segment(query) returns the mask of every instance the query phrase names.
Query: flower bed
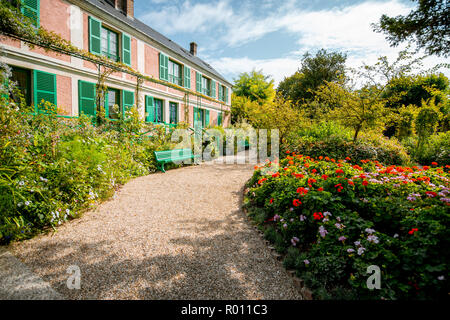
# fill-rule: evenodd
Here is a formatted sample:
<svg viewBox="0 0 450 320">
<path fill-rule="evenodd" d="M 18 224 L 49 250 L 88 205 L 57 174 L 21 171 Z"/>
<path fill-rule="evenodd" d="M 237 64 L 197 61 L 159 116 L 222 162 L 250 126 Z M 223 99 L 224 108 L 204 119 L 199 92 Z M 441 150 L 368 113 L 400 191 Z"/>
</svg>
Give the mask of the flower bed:
<svg viewBox="0 0 450 320">
<path fill-rule="evenodd" d="M 245 199 L 245 205 L 249 210 L 249 214 L 265 231 L 266 238 L 273 242 L 278 251 L 286 253 L 284 263 L 287 268 L 294 269 L 318 298 L 373 299 L 423 299 L 447 297 L 449 290 L 448 248 L 450 244 L 449 224 L 450 214 L 449 166 L 439 167 L 437 163 L 421 168 L 416 167 L 384 166 L 377 161 L 363 160 L 353 165 L 350 158 L 339 160 L 320 157 L 316 159 L 300 155 L 291 154 L 279 162 L 279 170 L 270 173 L 272 162 L 255 168 L 255 172 L 248 184 L 249 190 Z M 366 282 L 369 276 L 366 269 L 372 265 L 378 266 L 381 271 L 381 289 L 368 290 Z"/>
</svg>

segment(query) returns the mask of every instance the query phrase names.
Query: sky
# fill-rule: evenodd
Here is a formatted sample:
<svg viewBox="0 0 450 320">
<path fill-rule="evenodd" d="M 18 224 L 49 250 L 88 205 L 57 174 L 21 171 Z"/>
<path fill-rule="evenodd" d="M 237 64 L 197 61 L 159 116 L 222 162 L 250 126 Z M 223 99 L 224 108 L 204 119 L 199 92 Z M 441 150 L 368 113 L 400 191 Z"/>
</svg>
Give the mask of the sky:
<svg viewBox="0 0 450 320">
<path fill-rule="evenodd" d="M 407 0 L 241 0 L 221 0 L 215 1 L 193 0 L 135 0 L 135 14 L 137 18 L 188 50 L 191 41 L 198 43 L 198 56 L 207 62 L 230 82 L 237 78 L 240 73 L 259 69 L 274 80 L 275 86 L 286 77 L 292 75 L 300 68 L 302 56 L 307 52 L 314 53 L 323 48 L 329 51 L 339 51 L 347 54 L 347 66 L 356 68 L 363 63 L 374 64 L 379 56 L 386 56 L 393 61 L 404 45 L 394 48 L 390 47 L 384 35 L 373 31 L 371 24 L 378 22 L 382 14 L 393 16 L 408 14 L 417 3 Z M 441 62 L 450 62 L 446 59 L 432 56 L 424 60 L 424 68 L 430 68 Z M 450 72 L 447 68 L 439 70 L 450 77 Z"/>
</svg>

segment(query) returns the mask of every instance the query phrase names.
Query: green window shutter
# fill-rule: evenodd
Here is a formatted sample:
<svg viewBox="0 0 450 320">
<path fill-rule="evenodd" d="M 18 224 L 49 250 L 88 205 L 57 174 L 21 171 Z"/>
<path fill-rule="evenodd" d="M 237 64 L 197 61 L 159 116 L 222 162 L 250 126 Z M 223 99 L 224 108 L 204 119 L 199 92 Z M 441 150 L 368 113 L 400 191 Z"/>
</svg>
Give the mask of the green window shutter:
<svg viewBox="0 0 450 320">
<path fill-rule="evenodd" d="M 222 101 L 223 100 L 222 95 L 222 87 L 220 83 L 219 82 L 218 89 L 218 100 Z"/>
<path fill-rule="evenodd" d="M 216 81 L 212 80 L 211 81 L 211 98 L 212 96 L 215 100 L 216 98 Z"/>
<path fill-rule="evenodd" d="M 96 115 L 96 92 L 95 85 L 96 84 L 80 80 L 78 81 L 79 101 L 79 112 L 80 116 L 83 113 L 87 115 L 94 116 Z"/>
<path fill-rule="evenodd" d="M 202 74 L 198 72 L 196 72 L 196 91 L 198 92 L 202 92 Z"/>
<path fill-rule="evenodd" d="M 50 73 L 34 70 L 34 101 L 35 111 L 38 112 L 39 104 L 43 101 L 41 100 L 47 101 L 51 103 L 56 106 L 57 104 L 57 94 L 56 75 Z"/>
<path fill-rule="evenodd" d="M 150 96 L 145 96 L 145 106 L 146 118 L 146 122 L 154 122 L 154 97 Z"/>
<path fill-rule="evenodd" d="M 228 103 L 228 87 L 225 87 L 225 93 L 224 102 L 227 103 Z"/>
<path fill-rule="evenodd" d="M 222 124 L 222 112 L 219 112 L 218 117 L 217 123 L 220 127 Z"/>
<path fill-rule="evenodd" d="M 22 14 L 30 19 L 36 27 L 40 27 L 40 0 L 22 0 L 21 3 L 21 12 Z"/>
<path fill-rule="evenodd" d="M 91 53 L 100 55 L 101 53 L 101 27 L 102 25 L 100 21 L 90 16 L 89 19 L 89 50 Z"/>
<path fill-rule="evenodd" d="M 122 90 L 122 110 L 124 117 L 125 115 L 125 111 L 130 109 L 134 104 L 134 93 L 135 92 L 131 91 Z"/>
<path fill-rule="evenodd" d="M 160 53 L 159 56 L 160 74 L 160 79 L 163 80 L 167 81 L 169 80 L 168 73 L 168 56 L 167 56 L 162 53 Z"/>
<path fill-rule="evenodd" d="M 131 66 L 131 37 L 125 34 L 122 34 L 122 62 L 127 65 L 130 66 Z"/>
<path fill-rule="evenodd" d="M 188 67 L 184 66 L 184 87 L 190 89 L 191 87 L 191 69 Z"/>
<path fill-rule="evenodd" d="M 1 97 L 6 100 L 9 100 L 9 79 L 6 77 L 3 82 L 3 88 L 4 92 L 2 93 Z"/>
<path fill-rule="evenodd" d="M 193 122 L 195 128 L 197 126 L 198 116 L 198 108 L 196 107 L 194 107 L 193 112 Z"/>
<path fill-rule="evenodd" d="M 209 124 L 210 114 L 210 110 L 205 110 L 205 126 L 208 126 Z"/>
</svg>

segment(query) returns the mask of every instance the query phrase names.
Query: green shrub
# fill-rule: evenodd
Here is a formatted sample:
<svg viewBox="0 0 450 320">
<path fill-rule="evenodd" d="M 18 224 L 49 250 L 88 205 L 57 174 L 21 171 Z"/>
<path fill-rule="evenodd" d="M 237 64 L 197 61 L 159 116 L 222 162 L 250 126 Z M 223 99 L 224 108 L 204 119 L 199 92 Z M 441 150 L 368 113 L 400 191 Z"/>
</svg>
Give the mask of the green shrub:
<svg viewBox="0 0 450 320">
<path fill-rule="evenodd" d="M 403 141 L 403 143 L 411 155 L 412 158 L 420 164 L 426 165 L 431 163 L 436 162 L 441 165 L 450 165 L 450 130 L 445 132 L 439 132 L 431 136 L 426 140 L 421 148 L 417 150 L 417 137 L 411 137 Z"/>
<path fill-rule="evenodd" d="M 405 148 L 394 138 L 388 139 L 381 134 L 369 133 L 361 133 L 359 138 L 356 142 L 352 142 L 353 135 L 351 131 L 332 122 L 323 122 L 307 128 L 304 128 L 291 134 L 286 144 L 282 144 L 280 152 L 291 151 L 300 154 L 304 154 L 316 158 L 320 156 L 328 156 L 335 159 L 343 159 L 350 156 L 354 161 L 369 159 L 391 164 L 408 164 L 411 160 Z"/>
</svg>

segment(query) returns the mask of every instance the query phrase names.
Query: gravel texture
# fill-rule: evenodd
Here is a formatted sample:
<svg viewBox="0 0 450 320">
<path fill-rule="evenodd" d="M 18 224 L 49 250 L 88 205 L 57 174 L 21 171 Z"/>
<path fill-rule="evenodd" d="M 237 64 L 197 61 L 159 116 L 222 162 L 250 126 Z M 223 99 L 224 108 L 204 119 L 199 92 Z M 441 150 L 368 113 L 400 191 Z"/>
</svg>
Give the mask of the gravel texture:
<svg viewBox="0 0 450 320">
<path fill-rule="evenodd" d="M 50 285 L 37 276 L 31 271 L 8 251 L 0 247 L 0 300 L 60 300 L 64 298 L 61 295 L 52 289 Z"/>
<path fill-rule="evenodd" d="M 301 299 L 292 279 L 272 254 L 260 235 L 251 225 L 240 208 L 244 183 L 251 177 L 253 165 L 218 165 L 202 164 L 150 175 L 132 180 L 120 189 L 113 199 L 102 204 L 94 211 L 86 213 L 83 217 L 64 224 L 54 234 L 42 235 L 30 240 L 11 245 L 9 249 L 35 273 L 68 299 Z M 81 289 L 68 289 L 66 283 L 69 276 L 66 270 L 71 265 L 79 265 L 81 272 Z"/>
</svg>

